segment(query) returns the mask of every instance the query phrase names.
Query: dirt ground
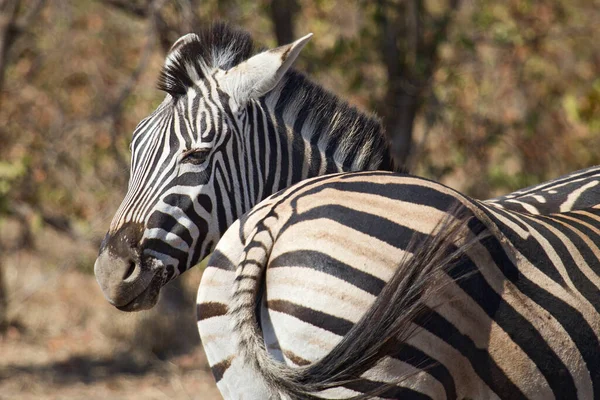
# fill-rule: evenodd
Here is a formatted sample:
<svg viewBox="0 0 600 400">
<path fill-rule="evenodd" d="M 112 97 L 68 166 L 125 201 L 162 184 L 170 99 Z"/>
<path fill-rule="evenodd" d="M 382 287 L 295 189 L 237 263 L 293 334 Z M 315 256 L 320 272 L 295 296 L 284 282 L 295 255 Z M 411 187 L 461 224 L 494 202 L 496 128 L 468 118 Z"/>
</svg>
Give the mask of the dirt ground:
<svg viewBox="0 0 600 400">
<path fill-rule="evenodd" d="M 91 272 L 97 249 L 94 244 L 73 239 L 46 229 L 36 239 L 35 249 L 11 250 L 10 241 L 16 227 L 9 222 L 1 225 L 0 237 L 6 245 L 1 257 L 8 300 L 9 329 L 0 339 L 0 399 L 221 399 L 200 345 L 195 325 L 193 298 L 202 271 L 190 271 L 183 284 L 185 295 L 176 294 L 180 299 L 144 313 L 128 314 L 116 310 L 105 301 Z"/>
</svg>

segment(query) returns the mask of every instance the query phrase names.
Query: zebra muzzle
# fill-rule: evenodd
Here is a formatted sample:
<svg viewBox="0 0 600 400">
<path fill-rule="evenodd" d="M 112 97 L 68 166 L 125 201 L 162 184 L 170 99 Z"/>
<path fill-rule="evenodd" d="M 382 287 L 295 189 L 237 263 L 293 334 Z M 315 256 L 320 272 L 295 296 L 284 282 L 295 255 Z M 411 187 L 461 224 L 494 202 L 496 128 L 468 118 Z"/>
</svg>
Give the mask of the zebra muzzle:
<svg viewBox="0 0 600 400">
<path fill-rule="evenodd" d="M 109 233 L 103 242 L 94 267 L 95 276 L 106 299 L 114 306 L 124 311 L 136 311 L 151 308 L 156 302 L 163 282 L 161 269 L 154 266 L 145 265 L 140 256 L 139 240 L 142 232 L 140 224 L 126 224 L 114 233 Z"/>
</svg>

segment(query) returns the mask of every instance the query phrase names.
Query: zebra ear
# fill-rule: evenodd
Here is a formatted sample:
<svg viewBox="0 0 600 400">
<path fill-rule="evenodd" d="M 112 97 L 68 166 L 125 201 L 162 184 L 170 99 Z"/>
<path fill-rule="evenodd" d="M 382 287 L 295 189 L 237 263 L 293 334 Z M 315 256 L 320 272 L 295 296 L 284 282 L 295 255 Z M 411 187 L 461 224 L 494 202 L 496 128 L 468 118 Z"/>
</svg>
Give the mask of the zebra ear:
<svg viewBox="0 0 600 400">
<path fill-rule="evenodd" d="M 195 41 L 199 41 L 198 35 L 194 33 L 189 33 L 182 36 L 175 41 L 167 53 L 166 62 L 165 60 L 165 65 L 175 64 L 178 56 L 179 56 L 179 52 L 184 45 Z"/>
<path fill-rule="evenodd" d="M 189 33 L 187 34 L 182 36 L 174 42 L 170 49 L 169 48 L 168 54 L 172 53 L 173 52 L 183 45 L 194 41 L 199 41 L 199 38 L 197 34 L 193 33 Z"/>
<path fill-rule="evenodd" d="M 312 33 L 299 39 L 292 43 L 269 50 L 256 55 L 224 72 L 218 77 L 221 88 L 227 93 L 234 98 L 238 106 L 242 107 L 251 99 L 256 99 L 264 95 L 274 88 L 298 56 L 300 51 L 312 37 Z"/>
</svg>

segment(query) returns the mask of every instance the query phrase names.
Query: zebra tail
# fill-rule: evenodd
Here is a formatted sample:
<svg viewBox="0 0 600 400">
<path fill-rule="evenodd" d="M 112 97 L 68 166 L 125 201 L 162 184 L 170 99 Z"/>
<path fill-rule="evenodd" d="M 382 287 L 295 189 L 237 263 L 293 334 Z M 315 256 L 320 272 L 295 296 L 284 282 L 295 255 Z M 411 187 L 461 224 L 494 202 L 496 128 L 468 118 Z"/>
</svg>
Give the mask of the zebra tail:
<svg viewBox="0 0 600 400">
<path fill-rule="evenodd" d="M 475 218 L 463 205 L 459 204 L 448 211 L 447 215 L 427 238 L 421 241 L 412 239 L 408 249 L 413 251 L 413 256 L 403 260 L 370 308 L 335 347 L 322 359 L 308 366 L 292 368 L 272 358 L 265 347 L 255 311 L 259 300 L 259 283 L 268 260 L 268 250 L 272 244 L 272 236 L 264 234 L 260 245 L 253 245 L 238 267 L 231 314 L 240 337 L 239 343 L 240 353 L 246 362 L 254 368 L 264 380 L 272 398 L 307 399 L 323 399 L 315 394 L 327 389 L 343 386 L 359 379 L 362 374 L 377 364 L 385 355 L 390 346 L 400 346 L 416 332 L 412 321 L 419 316 L 426 316 L 426 301 L 445 287 L 447 280 L 440 279 L 442 274 L 450 270 L 470 248 L 489 234 L 487 229 L 482 229 L 474 236 L 469 234 L 468 224 Z M 390 383 L 383 383 L 377 389 L 351 399 L 369 399 L 382 393 L 409 377 L 405 375 Z M 255 257 L 248 257 L 253 252 Z"/>
</svg>

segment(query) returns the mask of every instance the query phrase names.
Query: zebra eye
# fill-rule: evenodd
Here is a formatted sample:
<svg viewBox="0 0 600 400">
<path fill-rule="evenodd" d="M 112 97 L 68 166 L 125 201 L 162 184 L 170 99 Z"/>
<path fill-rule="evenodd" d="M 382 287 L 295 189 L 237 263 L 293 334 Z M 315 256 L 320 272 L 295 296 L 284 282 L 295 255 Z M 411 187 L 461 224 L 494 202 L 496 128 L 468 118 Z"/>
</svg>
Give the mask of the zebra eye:
<svg viewBox="0 0 600 400">
<path fill-rule="evenodd" d="M 210 149 L 205 149 L 207 148 L 202 149 L 196 148 L 198 149 L 192 149 L 184 151 L 181 157 L 180 163 L 188 163 L 194 165 L 199 165 L 206 161 L 210 153 Z"/>
</svg>

